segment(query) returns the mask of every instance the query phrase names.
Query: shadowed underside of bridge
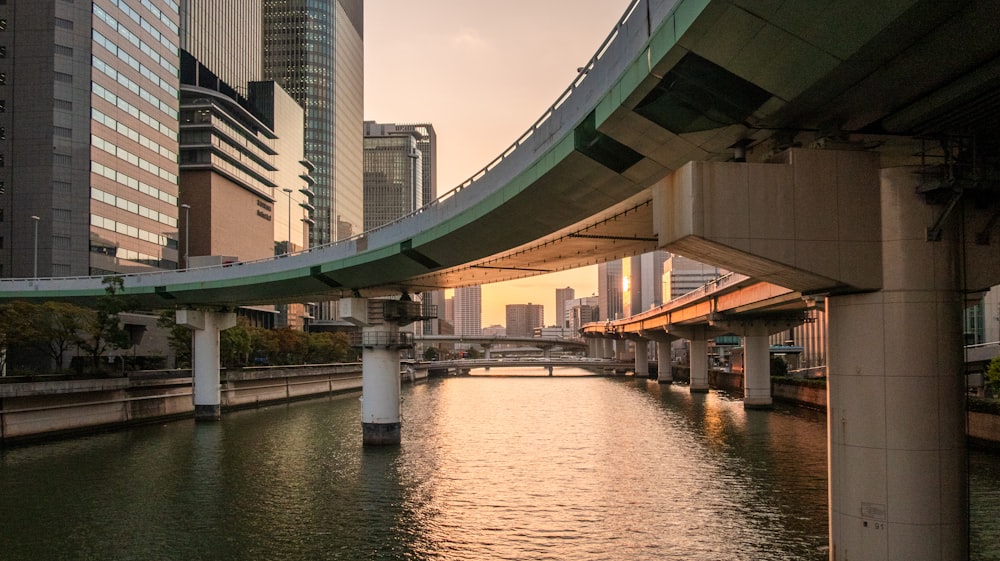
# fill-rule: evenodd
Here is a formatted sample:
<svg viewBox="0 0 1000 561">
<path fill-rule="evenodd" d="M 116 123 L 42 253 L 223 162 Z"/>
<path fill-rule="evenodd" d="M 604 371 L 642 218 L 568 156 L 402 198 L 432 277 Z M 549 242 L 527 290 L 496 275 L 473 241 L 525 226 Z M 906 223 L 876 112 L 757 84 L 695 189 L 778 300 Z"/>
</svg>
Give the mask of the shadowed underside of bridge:
<svg viewBox="0 0 1000 561">
<path fill-rule="evenodd" d="M 1000 85 L 1000 36 L 990 27 L 1000 19 L 1000 4 L 992 2 L 868 1 L 768 3 L 712 0 L 645 0 L 634 3 L 612 38 L 559 103 L 483 175 L 405 219 L 335 246 L 271 260 L 219 268 L 125 276 L 124 290 L 149 307 L 227 306 L 397 294 L 495 282 L 574 268 L 646 252 L 663 245 L 655 229 L 652 186 L 690 161 L 765 161 L 790 146 L 879 151 L 883 164 L 918 164 L 943 150 L 924 139 L 946 135 L 978 138 L 980 151 L 995 157 Z M 104 293 L 101 280 L 93 278 L 72 280 L 6 280 L 0 283 L 0 298 L 86 299 Z M 738 271 L 727 255 L 705 251 L 696 258 Z M 852 290 L 849 285 L 815 286 L 815 282 L 801 290 Z M 747 274 L 765 273 L 757 262 Z"/>
</svg>

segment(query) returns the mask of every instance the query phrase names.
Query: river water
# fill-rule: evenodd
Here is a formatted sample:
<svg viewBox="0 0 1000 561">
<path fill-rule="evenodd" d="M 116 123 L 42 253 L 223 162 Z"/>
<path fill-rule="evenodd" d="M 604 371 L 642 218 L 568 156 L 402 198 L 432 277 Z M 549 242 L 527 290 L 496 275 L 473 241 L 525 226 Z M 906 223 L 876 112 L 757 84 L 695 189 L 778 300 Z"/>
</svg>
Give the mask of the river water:
<svg viewBox="0 0 1000 561">
<path fill-rule="evenodd" d="M 430 380 L 404 389 L 402 446 L 387 448 L 362 448 L 358 394 L 226 414 L 220 424 L 180 421 L 0 450 L 0 560 L 303 560 L 338 559 L 465 560 L 469 559 L 552 560 L 821 560 L 827 558 L 825 423 L 821 412 L 780 407 L 773 411 L 744 411 L 742 403 L 717 393 L 691 395 L 686 388 L 630 378 L 571 377 L 585 371 L 557 369 L 555 377 L 528 377 L 541 369 L 515 372 L 523 376 L 479 376 Z M 973 560 L 1000 559 L 1000 455 L 978 452 L 971 454 Z"/>
</svg>

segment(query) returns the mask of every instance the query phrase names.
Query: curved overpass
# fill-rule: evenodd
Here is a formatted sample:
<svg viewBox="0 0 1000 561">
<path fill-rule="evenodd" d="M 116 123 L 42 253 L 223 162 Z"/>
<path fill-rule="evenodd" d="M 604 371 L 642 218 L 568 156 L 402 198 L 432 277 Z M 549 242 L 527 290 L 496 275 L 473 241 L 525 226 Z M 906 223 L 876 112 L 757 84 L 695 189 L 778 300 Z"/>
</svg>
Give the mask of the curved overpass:
<svg viewBox="0 0 1000 561">
<path fill-rule="evenodd" d="M 1000 79 L 1000 38 L 977 24 L 1000 19 L 1000 6 L 991 2 L 897 2 L 874 9 L 865 1 L 785 3 L 775 8 L 722 0 L 636 0 L 571 86 L 520 139 L 473 178 L 404 219 L 337 244 L 277 258 L 222 267 L 124 276 L 124 290 L 148 307 L 224 306 L 394 294 L 494 282 L 578 267 L 646 252 L 664 244 L 655 230 L 651 186 L 690 161 L 727 161 L 751 152 L 757 159 L 797 143 L 881 151 L 883 161 L 913 162 L 918 146 L 912 136 L 997 129 L 991 100 Z M 2 279 L 0 298 L 73 299 L 84 301 L 105 291 L 100 277 L 68 279 Z M 712 253 L 692 256 L 712 263 Z M 963 48 L 952 48 L 959 37 Z"/>
</svg>

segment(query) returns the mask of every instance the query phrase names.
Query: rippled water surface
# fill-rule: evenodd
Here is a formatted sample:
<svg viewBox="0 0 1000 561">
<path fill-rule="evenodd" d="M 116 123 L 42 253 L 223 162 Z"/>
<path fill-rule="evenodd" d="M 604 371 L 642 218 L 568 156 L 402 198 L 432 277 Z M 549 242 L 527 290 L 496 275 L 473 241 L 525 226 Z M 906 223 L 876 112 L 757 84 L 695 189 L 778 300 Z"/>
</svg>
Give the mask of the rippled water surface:
<svg viewBox="0 0 1000 561">
<path fill-rule="evenodd" d="M 437 379 L 404 389 L 403 443 L 399 448 L 363 449 L 357 395 L 230 413 L 218 424 L 171 423 L 0 451 L 0 559 L 214 559 L 345 559 L 760 560 L 827 559 L 825 424 L 822 414 L 803 410 L 744 411 L 741 403 L 718 394 L 690 395 L 686 388 L 627 378 L 513 377 Z M 999 460 L 993 455 L 973 455 L 973 483 L 995 508 Z M 995 543 L 998 535 L 974 525 L 973 542 Z M 980 516 L 1000 517 L 1000 509 Z"/>
</svg>

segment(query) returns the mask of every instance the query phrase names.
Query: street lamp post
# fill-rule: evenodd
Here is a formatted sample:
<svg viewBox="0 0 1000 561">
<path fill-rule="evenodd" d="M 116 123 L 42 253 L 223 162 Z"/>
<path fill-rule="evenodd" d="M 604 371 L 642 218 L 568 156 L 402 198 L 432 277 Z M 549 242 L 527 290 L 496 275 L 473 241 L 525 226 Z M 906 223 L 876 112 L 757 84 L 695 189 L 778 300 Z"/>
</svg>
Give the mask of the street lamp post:
<svg viewBox="0 0 1000 561">
<path fill-rule="evenodd" d="M 38 278 L 38 224 L 41 217 L 34 215 L 30 217 L 34 223 L 34 259 L 33 274 L 33 278 Z"/>
<path fill-rule="evenodd" d="M 190 225 L 189 212 L 191 207 L 188 203 L 179 205 L 185 210 L 185 239 L 184 262 L 184 269 L 189 268 L 189 244 L 190 236 L 189 238 Z"/>
<path fill-rule="evenodd" d="M 283 191 L 286 193 L 288 201 L 288 232 L 287 239 L 286 254 L 290 254 L 292 252 L 291 237 L 291 198 L 290 200 L 292 189 L 290 188 L 283 188 Z"/>
</svg>

